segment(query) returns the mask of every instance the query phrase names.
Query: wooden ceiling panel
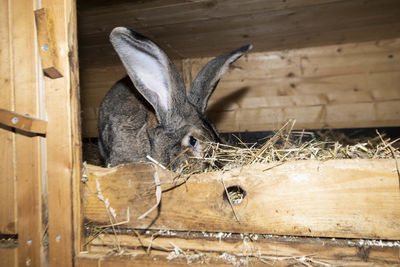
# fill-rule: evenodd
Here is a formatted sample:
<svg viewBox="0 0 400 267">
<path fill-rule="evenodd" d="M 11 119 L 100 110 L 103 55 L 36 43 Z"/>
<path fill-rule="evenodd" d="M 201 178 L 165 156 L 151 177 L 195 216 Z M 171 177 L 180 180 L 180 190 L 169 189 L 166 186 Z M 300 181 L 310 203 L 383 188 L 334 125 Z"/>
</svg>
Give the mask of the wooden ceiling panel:
<svg viewBox="0 0 400 267">
<path fill-rule="evenodd" d="M 78 16 L 79 40 L 81 64 L 115 64 L 116 55 L 108 41 L 109 32 L 116 26 L 127 26 L 155 40 L 173 58 L 184 58 L 212 56 L 252 42 L 255 51 L 283 50 L 302 47 L 385 39 L 400 36 L 400 1 L 396 0 L 345 0 L 300 0 L 296 1 L 284 0 L 280 1 L 264 0 L 233 0 L 229 1 L 219 0 L 180 1 L 174 0 L 130 1 L 80 0 L 78 4 Z"/>
</svg>

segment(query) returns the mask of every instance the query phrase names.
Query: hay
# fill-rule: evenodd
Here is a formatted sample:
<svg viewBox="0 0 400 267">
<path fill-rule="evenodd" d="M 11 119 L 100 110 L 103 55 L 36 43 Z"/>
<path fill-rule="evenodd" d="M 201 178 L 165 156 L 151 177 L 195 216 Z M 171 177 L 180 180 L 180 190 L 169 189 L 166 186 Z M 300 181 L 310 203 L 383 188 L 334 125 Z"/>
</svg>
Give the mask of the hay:
<svg viewBox="0 0 400 267">
<path fill-rule="evenodd" d="M 192 174 L 202 172 L 223 171 L 238 167 L 256 163 L 281 163 L 291 160 L 304 160 L 313 159 L 317 160 L 342 159 L 365 159 L 396 158 L 400 158 L 400 138 L 393 140 L 376 131 L 376 135 L 372 137 L 364 136 L 350 137 L 341 131 L 320 131 L 314 132 L 302 130 L 292 130 L 296 121 L 289 121 L 280 129 L 273 134 L 261 139 L 256 143 L 245 143 L 240 138 L 233 135 L 236 145 L 210 142 L 203 140 L 201 145 L 206 146 L 203 157 L 195 158 L 177 169 L 171 169 L 172 164 L 167 164 L 167 168 L 180 174 Z M 95 141 L 90 140 L 83 143 L 83 158 L 87 163 L 99 166 L 103 165 L 97 145 Z M 205 164 L 193 164 L 197 161 L 201 161 Z M 177 157 L 182 156 L 186 150 Z"/>
<path fill-rule="evenodd" d="M 208 172 L 222 170 L 224 171 L 239 167 L 256 163 L 282 163 L 286 161 L 297 160 L 310 160 L 351 159 L 369 159 L 392 158 L 400 158 L 400 137 L 393 141 L 376 131 L 376 136 L 372 138 L 350 139 L 341 133 L 338 135 L 331 135 L 326 133 L 316 136 L 314 132 L 298 131 L 292 130 L 295 122 L 288 122 L 279 130 L 271 136 L 266 136 L 260 146 L 258 143 L 248 144 L 243 142 L 237 138 L 240 141 L 238 146 L 209 142 L 205 141 L 206 149 L 203 158 L 195 158 L 205 162 L 207 167 L 201 171 Z M 201 170 L 196 169 L 189 165 L 175 171 L 186 174 L 200 172 Z M 354 144 L 345 144 L 350 142 Z"/>
</svg>

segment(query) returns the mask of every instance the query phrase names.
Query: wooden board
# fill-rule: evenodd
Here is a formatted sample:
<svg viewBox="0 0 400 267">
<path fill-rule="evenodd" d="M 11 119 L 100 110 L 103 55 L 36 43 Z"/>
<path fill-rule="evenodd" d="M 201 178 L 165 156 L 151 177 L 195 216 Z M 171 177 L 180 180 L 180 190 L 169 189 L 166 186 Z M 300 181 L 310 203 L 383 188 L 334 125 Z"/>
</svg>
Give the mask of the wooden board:
<svg viewBox="0 0 400 267">
<path fill-rule="evenodd" d="M 43 266 L 45 262 L 42 239 L 44 234 L 45 226 L 42 220 L 42 166 L 42 162 L 41 137 L 35 136 L 18 131 L 15 136 L 16 164 L 15 168 L 17 180 L 17 210 L 18 218 L 17 222 L 18 242 L 18 262 L 23 263 L 27 262 L 32 266 Z M 9 9 L 1 12 L 9 12 L 12 54 L 12 79 L 14 99 L 15 111 L 21 114 L 28 114 L 32 117 L 41 118 L 39 107 L 42 103 L 40 103 L 40 90 L 38 72 L 38 64 L 39 60 L 37 52 L 35 27 L 33 10 L 36 8 L 36 2 L 32 0 L 18 0 L 14 1 L 9 1 Z"/>
<path fill-rule="evenodd" d="M 14 112 L 4 109 L 0 108 L 0 124 L 1 124 L 31 133 L 44 134 L 46 133 L 47 122 L 46 121 L 35 118 Z"/>
<path fill-rule="evenodd" d="M 261 259 L 271 264 L 275 261 L 287 267 L 295 259 L 308 258 L 320 263 L 331 264 L 335 266 L 367 266 L 374 264 L 381 266 L 388 264 L 400 264 L 400 259 L 398 254 L 400 242 L 393 242 L 362 240 L 352 240 L 294 237 L 287 236 L 255 235 L 219 233 L 167 232 L 161 233 L 153 232 L 140 235 L 140 242 L 136 235 L 127 234 L 123 235 L 101 234 L 95 239 L 91 241 L 88 250 L 90 254 L 86 255 L 81 255 L 79 260 L 93 258 L 94 254 L 107 253 L 118 244 L 126 253 L 133 252 L 140 257 L 143 252 L 142 248 L 146 249 L 151 248 L 151 254 L 147 256 L 148 261 L 156 261 L 164 265 L 165 257 L 174 250 L 174 245 L 186 253 L 180 257 L 190 261 L 190 255 L 203 254 L 202 260 L 209 258 L 221 259 L 224 253 L 232 256 L 236 255 L 236 261 L 240 260 L 240 255 L 250 260 L 252 264 L 262 263 Z M 173 259 L 168 262 L 173 266 L 179 263 L 179 259 Z M 139 264 L 140 259 L 131 258 L 130 264 Z M 197 264 L 197 260 L 193 256 L 192 261 Z M 159 250 L 164 251 L 164 255 L 160 254 Z M 103 260 L 107 260 L 107 256 L 103 256 Z"/>
<path fill-rule="evenodd" d="M 55 80 L 45 78 L 46 98 L 46 108 L 48 115 L 47 141 L 48 185 L 49 235 L 49 261 L 51 266 L 73 266 L 73 258 L 80 248 L 80 229 L 81 225 L 79 191 L 80 170 L 81 166 L 80 149 L 79 115 L 78 92 L 78 86 L 79 82 L 77 57 L 75 1 L 58 1 L 42 0 L 42 8 L 52 8 L 54 16 L 54 37 L 59 47 L 60 53 L 60 71 L 64 76 Z"/>
<path fill-rule="evenodd" d="M 231 1 L 212 0 L 208 1 L 167 1 L 133 2 L 120 1 L 104 2 L 100 7 L 97 1 L 91 1 L 79 4 L 80 43 L 81 59 L 82 65 L 95 65 L 99 66 L 111 63 L 115 55 L 108 41 L 108 36 L 113 27 L 125 25 L 155 39 L 159 43 L 175 58 L 184 58 L 214 56 L 224 51 L 232 49 L 250 42 L 254 44 L 256 51 L 283 50 L 311 46 L 317 46 L 340 43 L 347 43 L 398 37 L 400 3 L 395 0 L 370 1 L 366 2 L 362 0 L 344 1 L 331 0 L 267 1 L 237 0 Z"/>
<path fill-rule="evenodd" d="M 265 131 L 278 129 L 289 119 L 296 119 L 295 129 L 374 127 L 400 126 L 400 91 L 398 85 L 400 81 L 400 38 L 371 42 L 305 48 L 283 51 L 252 53 L 236 61 L 224 76 L 209 101 L 208 113 L 220 131 L 225 132 L 250 131 Z M 82 91 L 83 133 L 85 137 L 97 137 L 98 108 L 103 97 L 116 80 L 124 76 L 125 72 L 120 63 L 114 66 L 82 68 Z M 193 58 L 183 60 L 185 83 L 189 84 L 199 71 L 212 58 Z"/>
<path fill-rule="evenodd" d="M 221 173 L 207 173 L 191 176 L 186 184 L 163 193 L 160 213 L 154 212 L 142 220 L 136 219 L 155 204 L 153 175 L 157 174 L 165 191 L 179 181 L 174 180 L 176 174 L 160 170 L 150 164 L 130 164 L 108 169 L 93 166 L 89 166 L 89 179 L 83 199 L 85 204 L 84 216 L 87 223 L 104 225 L 110 223 L 110 218 L 103 202 L 98 199 L 96 184 L 98 182 L 103 196 L 108 199 L 111 207 L 115 209 L 118 222 L 129 220 L 123 227 L 163 229 L 193 231 L 253 233 L 328 237 L 388 239 L 393 240 L 400 239 L 400 207 L 399 178 L 397 174 L 395 160 L 358 160 L 300 161 L 288 162 L 279 166 L 271 165 L 253 165 Z M 235 218 L 232 208 L 223 196 L 224 190 L 222 178 L 227 187 L 238 185 L 246 191 L 246 196 L 242 202 L 234 207 L 239 223 Z M 126 218 L 128 208 L 130 216 Z"/>
<path fill-rule="evenodd" d="M 0 126 L 0 158 L 3 160 L 0 160 L 0 202 L 4 204 L 0 206 L 0 234 L 16 234 L 16 225 L 17 221 L 16 214 L 16 199 L 15 154 L 15 150 L 13 149 L 15 145 L 15 134 L 10 131 L 10 128 Z M 8 1 L 0 1 L 0 37 L 0 63 L 0 108 L 13 109 L 13 92 L 12 71 L 11 47 L 10 42 L 11 38 L 9 24 L 9 14 L 4 11 L 8 11 L 9 4 Z"/>
<path fill-rule="evenodd" d="M 17 251 L 18 251 L 16 247 L 14 246 L 15 247 L 6 248 L 1 245 L 0 246 L 0 262 L 2 266 L 12 267 L 16 267 L 18 266 Z"/>
<path fill-rule="evenodd" d="M 393 126 L 400 126 L 399 114 L 400 92 L 397 85 L 400 81 L 400 39 L 392 39 L 377 43 L 371 42 L 310 48 L 287 51 L 280 51 L 265 53 L 254 53 L 237 62 L 224 77 L 211 99 L 209 105 L 209 115 L 216 123 L 219 130 L 224 132 L 235 131 L 259 131 L 279 129 L 288 119 L 296 119 L 295 129 L 374 127 Z M 191 63 L 193 77 L 209 59 L 193 59 Z"/>
<path fill-rule="evenodd" d="M 253 256 L 245 255 L 241 256 L 236 254 L 226 253 L 219 253 L 205 252 L 193 254 L 181 254 L 179 258 L 172 259 L 168 258 L 169 253 L 161 252 L 154 252 L 149 256 L 138 250 L 128 251 L 127 255 L 119 256 L 107 256 L 104 251 L 98 251 L 88 254 L 81 254 L 77 259 L 76 265 L 80 267 L 111 266 L 185 266 L 203 266 L 207 265 L 212 266 L 266 266 L 270 265 L 279 267 L 290 266 L 367 266 L 375 265 L 388 267 L 397 265 L 399 261 L 396 258 L 396 249 L 378 249 L 375 253 L 375 249 L 371 249 L 372 254 L 377 254 L 379 258 L 362 259 L 363 251 L 360 250 L 358 260 L 356 254 L 356 249 L 350 253 L 350 249 L 333 249 L 332 254 L 337 251 L 337 254 L 328 259 L 322 259 L 314 254 L 308 255 L 303 255 L 295 257 L 290 254 L 287 256 L 279 256 L 273 250 L 275 244 L 271 244 L 271 254 L 267 255 L 258 255 L 254 252 Z M 302 252 L 301 247 L 294 245 L 288 245 L 287 249 L 289 253 L 295 251 Z M 385 260 L 384 255 L 390 255 L 390 258 Z M 304 250 L 311 250 L 312 247 Z"/>
<path fill-rule="evenodd" d="M 62 77 L 62 75 L 59 71 L 59 56 L 57 48 L 57 44 L 54 38 L 53 15 L 51 8 L 46 9 L 42 8 L 35 11 L 35 17 L 39 47 L 42 68 L 45 75 L 53 79 Z"/>
</svg>

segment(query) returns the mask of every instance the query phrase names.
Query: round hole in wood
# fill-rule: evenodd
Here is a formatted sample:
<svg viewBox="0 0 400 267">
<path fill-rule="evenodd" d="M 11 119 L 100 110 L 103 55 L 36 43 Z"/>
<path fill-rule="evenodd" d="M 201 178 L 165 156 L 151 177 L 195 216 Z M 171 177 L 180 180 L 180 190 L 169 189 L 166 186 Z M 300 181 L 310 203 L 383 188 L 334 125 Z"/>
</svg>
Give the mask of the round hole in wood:
<svg viewBox="0 0 400 267">
<path fill-rule="evenodd" d="M 223 197 L 224 200 L 231 203 L 233 205 L 237 205 L 241 203 L 245 197 L 246 196 L 246 192 L 243 188 L 238 185 L 234 185 L 226 188 L 226 190 L 224 190 Z M 228 198 L 229 196 L 229 200 Z"/>
</svg>

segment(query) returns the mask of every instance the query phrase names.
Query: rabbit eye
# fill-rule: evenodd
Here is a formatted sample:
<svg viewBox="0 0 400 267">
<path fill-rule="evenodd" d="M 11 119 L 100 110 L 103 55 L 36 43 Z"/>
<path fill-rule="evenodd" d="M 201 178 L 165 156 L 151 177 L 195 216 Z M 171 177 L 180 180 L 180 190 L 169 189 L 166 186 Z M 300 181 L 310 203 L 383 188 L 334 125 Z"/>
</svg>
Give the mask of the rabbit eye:
<svg viewBox="0 0 400 267">
<path fill-rule="evenodd" d="M 196 140 L 193 136 L 189 136 L 189 144 L 193 147 L 195 147 L 196 146 L 198 142 L 197 139 Z"/>
</svg>

